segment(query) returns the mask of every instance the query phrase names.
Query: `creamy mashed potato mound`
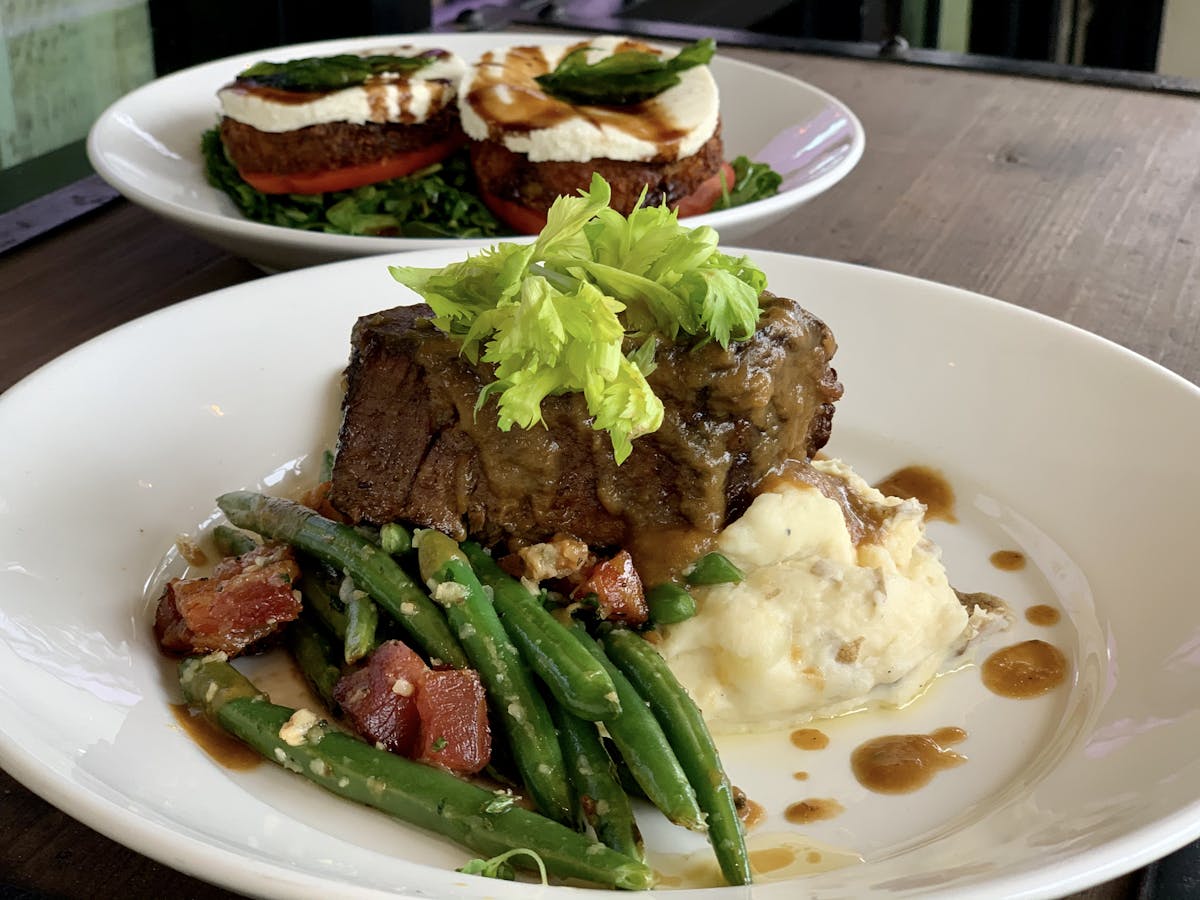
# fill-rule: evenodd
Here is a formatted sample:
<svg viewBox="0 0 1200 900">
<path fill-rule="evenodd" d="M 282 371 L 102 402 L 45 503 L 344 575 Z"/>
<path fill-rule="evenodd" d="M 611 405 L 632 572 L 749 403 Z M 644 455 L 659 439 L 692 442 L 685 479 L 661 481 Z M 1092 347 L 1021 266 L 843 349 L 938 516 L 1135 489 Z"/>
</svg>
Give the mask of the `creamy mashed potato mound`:
<svg viewBox="0 0 1200 900">
<path fill-rule="evenodd" d="M 758 496 L 745 514 L 718 536 L 718 549 L 747 574 L 743 583 L 694 588 L 699 613 L 691 619 L 665 628 L 659 650 L 716 731 L 745 731 L 789 726 L 871 705 L 905 705 L 962 651 L 968 641 L 998 617 L 981 609 L 968 613 L 947 580 L 938 549 L 925 535 L 924 508 L 918 501 L 884 497 L 839 460 L 814 461 L 813 468 L 843 481 L 862 503 L 880 507 L 882 523 L 874 536 L 854 545 L 840 505 L 809 484 L 784 482 Z"/>
</svg>

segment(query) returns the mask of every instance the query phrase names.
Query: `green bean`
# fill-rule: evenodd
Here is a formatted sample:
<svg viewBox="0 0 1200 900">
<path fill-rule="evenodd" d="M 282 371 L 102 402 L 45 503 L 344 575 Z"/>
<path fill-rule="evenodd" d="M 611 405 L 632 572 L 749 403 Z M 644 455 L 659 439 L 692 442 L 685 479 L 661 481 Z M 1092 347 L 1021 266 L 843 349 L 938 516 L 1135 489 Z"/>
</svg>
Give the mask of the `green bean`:
<svg viewBox="0 0 1200 900">
<path fill-rule="evenodd" d="M 213 530 L 212 535 L 214 543 L 218 551 L 223 557 L 240 556 L 259 547 L 259 542 L 249 533 L 240 529 L 224 524 L 219 524 Z"/>
<path fill-rule="evenodd" d="M 336 598 L 326 581 L 321 575 L 313 572 L 307 567 L 302 565 L 302 575 L 298 586 L 302 593 L 304 609 L 312 613 L 328 631 L 344 644 L 346 632 L 346 615 L 340 599 Z"/>
<path fill-rule="evenodd" d="M 522 663 L 517 650 L 509 638 L 487 594 L 456 543 L 438 531 L 418 531 L 417 544 L 421 576 L 430 586 L 436 600 L 441 603 L 467 654 L 472 666 L 477 670 L 507 736 L 518 770 L 538 808 L 547 816 L 568 824 L 571 820 L 571 796 L 562 753 L 548 709 L 528 669 Z"/>
<path fill-rule="evenodd" d="M 377 646 L 376 632 L 379 614 L 376 605 L 366 593 L 358 589 L 353 579 L 348 575 L 343 578 L 339 591 L 339 598 L 346 611 L 346 627 L 344 639 L 344 659 L 347 664 L 352 664 L 365 657 Z"/>
<path fill-rule="evenodd" d="M 517 848 L 533 850 L 554 875 L 637 891 L 653 887 L 653 870 L 544 817 L 513 804 L 510 797 L 489 792 L 441 770 L 378 749 L 287 707 L 273 705 L 221 655 L 187 658 L 180 663 L 180 684 L 186 701 L 226 731 L 248 744 L 264 757 L 338 795 L 375 808 L 398 819 L 448 837 L 486 858 Z"/>
<path fill-rule="evenodd" d="M 300 670 L 314 691 L 327 707 L 336 708 L 337 704 L 333 698 L 333 689 L 342 675 L 338 662 L 341 654 L 327 635 L 310 621 L 307 615 L 302 614 L 300 618 L 289 625 L 286 632 L 288 649 Z"/>
<path fill-rule="evenodd" d="M 620 784 L 614 765 L 603 745 L 595 723 L 579 718 L 557 704 L 551 704 L 551 710 L 558 732 L 569 777 L 581 811 L 587 823 L 592 826 L 598 839 L 607 846 L 632 858 L 644 861 L 644 850 L 629 798 Z"/>
<path fill-rule="evenodd" d="M 410 551 L 412 547 L 412 540 L 411 535 L 405 527 L 397 523 L 384 524 L 380 530 L 380 543 L 385 552 L 393 556 L 401 555 Z"/>
<path fill-rule="evenodd" d="M 657 585 L 646 592 L 646 599 L 651 621 L 658 625 L 674 624 L 693 617 L 696 613 L 696 602 L 688 591 L 681 586 L 669 582 Z"/>
<path fill-rule="evenodd" d="M 714 743 L 699 710 L 675 677 L 659 653 L 639 635 L 625 629 L 614 629 L 603 637 L 604 645 L 613 661 L 647 702 L 669 738 L 707 817 L 708 836 L 725 879 L 732 885 L 749 884 L 752 879 L 742 824 L 737 812 L 732 787 L 723 769 Z"/>
<path fill-rule="evenodd" d="M 621 705 L 621 713 L 604 723 L 634 777 L 648 798 L 671 821 L 691 830 L 702 830 L 704 820 L 694 791 L 661 726 L 633 685 L 613 664 L 580 623 L 574 623 L 568 631 L 603 665 L 612 680 Z"/>
<path fill-rule="evenodd" d="M 509 636 L 526 662 L 547 686 L 555 699 L 578 717 L 591 721 L 605 721 L 620 712 L 620 704 L 611 679 L 599 662 L 570 638 L 565 629 L 520 582 L 506 574 L 478 544 L 467 542 L 462 545 L 462 550 L 480 580 L 492 589 L 494 605 Z"/>
<path fill-rule="evenodd" d="M 218 506 L 234 524 L 288 543 L 335 566 L 347 574 L 409 632 L 421 648 L 432 658 L 458 668 L 466 667 L 466 658 L 437 607 L 391 557 L 349 527 L 332 521 L 297 503 L 250 492 L 240 491 L 225 494 L 217 499 Z"/>
<path fill-rule="evenodd" d="M 725 556 L 718 552 L 710 552 L 696 562 L 691 570 L 686 576 L 687 584 L 698 585 L 708 585 L 726 583 L 739 583 L 745 579 L 745 574 Z"/>
</svg>

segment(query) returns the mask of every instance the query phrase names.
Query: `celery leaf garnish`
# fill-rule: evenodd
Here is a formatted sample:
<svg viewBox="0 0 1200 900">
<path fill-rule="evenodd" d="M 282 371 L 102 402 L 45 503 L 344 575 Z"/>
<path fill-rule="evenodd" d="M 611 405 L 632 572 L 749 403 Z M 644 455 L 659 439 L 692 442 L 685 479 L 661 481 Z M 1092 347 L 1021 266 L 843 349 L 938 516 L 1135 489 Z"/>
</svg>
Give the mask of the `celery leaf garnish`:
<svg viewBox="0 0 1200 900">
<path fill-rule="evenodd" d="M 438 269 L 392 266 L 392 276 L 421 295 L 434 311 L 434 325 L 460 340 L 465 357 L 495 365 L 495 379 L 480 392 L 479 408 L 496 398 L 499 428 L 531 428 L 542 422 L 541 403 L 546 397 L 571 392 L 583 393 L 594 429 L 608 431 L 618 465 L 630 455 L 635 438 L 659 429 L 665 410 L 646 379 L 654 370 L 654 353 L 661 340 L 699 345 L 711 340 L 724 347 L 753 336 L 759 315 L 759 296 L 767 283 L 764 274 L 748 260 L 720 253 L 714 229 L 681 227 L 675 212 L 663 207 L 638 207 L 626 218 L 608 207 L 610 191 L 603 179 L 594 175 L 590 189 L 577 197 L 560 197 L 549 210 L 546 227 L 533 244 L 502 243 L 460 262 Z"/>
</svg>

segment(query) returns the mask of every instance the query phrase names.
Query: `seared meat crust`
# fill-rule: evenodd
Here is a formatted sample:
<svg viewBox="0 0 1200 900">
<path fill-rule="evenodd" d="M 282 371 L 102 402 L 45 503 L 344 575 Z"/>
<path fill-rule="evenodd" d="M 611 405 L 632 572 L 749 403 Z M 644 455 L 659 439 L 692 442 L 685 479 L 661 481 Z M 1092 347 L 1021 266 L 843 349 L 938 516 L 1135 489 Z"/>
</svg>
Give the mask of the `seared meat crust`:
<svg viewBox="0 0 1200 900">
<path fill-rule="evenodd" d="M 700 184 L 717 173 L 723 162 L 723 149 L 719 130 L 696 154 L 682 159 L 665 162 L 634 162 L 598 158 L 583 162 L 531 162 L 527 155 L 513 152 L 496 141 L 472 141 L 470 146 L 472 162 L 480 188 L 498 197 L 544 213 L 559 195 L 576 196 L 579 189 L 586 189 L 590 184 L 593 172 L 599 173 L 609 184 L 612 190 L 611 207 L 625 215 L 630 214 L 646 186 L 646 205 L 674 204 L 695 191 Z"/>
<path fill-rule="evenodd" d="M 343 122 L 314 125 L 292 131 L 276 133 L 263 131 L 226 117 L 221 122 L 221 138 L 232 161 L 243 172 L 283 175 L 316 172 L 371 163 L 449 140 L 466 140 L 459 122 L 457 107 L 451 105 L 421 124 L 379 123 L 354 124 Z"/>
<path fill-rule="evenodd" d="M 632 455 L 619 467 L 615 464 L 608 435 L 593 429 L 581 394 L 552 395 L 543 402 L 544 427 L 499 432 L 494 401 L 475 411 L 480 386 L 494 379 L 489 365 L 473 365 L 459 354 L 459 345 L 427 322 L 428 307 L 400 307 L 361 318 L 355 326 L 331 502 L 352 520 L 379 524 L 404 519 L 462 538 L 469 534 L 487 544 L 526 544 L 550 540 L 557 533 L 571 534 L 593 546 L 629 546 L 638 536 L 673 529 L 715 531 L 746 509 L 760 480 L 790 458 L 807 459 L 828 441 L 834 403 L 843 391 L 829 362 L 837 346 L 827 327 L 793 301 L 764 294 L 761 324 L 753 339 L 723 349 L 713 342 L 700 347 L 678 344 L 661 348 L 649 382 L 666 407 L 662 428 L 634 441 Z"/>
</svg>

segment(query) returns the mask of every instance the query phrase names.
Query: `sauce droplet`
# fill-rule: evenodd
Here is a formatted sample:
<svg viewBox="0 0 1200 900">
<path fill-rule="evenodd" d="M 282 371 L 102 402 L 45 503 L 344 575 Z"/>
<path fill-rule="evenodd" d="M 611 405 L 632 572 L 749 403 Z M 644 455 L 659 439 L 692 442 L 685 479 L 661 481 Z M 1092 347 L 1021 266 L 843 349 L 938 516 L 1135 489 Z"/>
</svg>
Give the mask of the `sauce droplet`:
<svg viewBox="0 0 1200 900">
<path fill-rule="evenodd" d="M 186 704 L 171 704 L 170 708 L 177 722 L 185 733 L 208 755 L 216 762 L 227 769 L 242 771 L 252 769 L 263 762 L 263 758 L 255 751 L 240 741 L 211 724 L 201 715 L 194 715 Z"/>
<path fill-rule="evenodd" d="M 1059 610 L 1054 607 L 1043 604 L 1038 604 L 1027 609 L 1025 613 L 1025 618 L 1032 624 L 1042 626 L 1051 626 L 1057 624 L 1061 618 L 1061 614 Z"/>
<path fill-rule="evenodd" d="M 992 565 L 996 568 L 1005 571 L 1019 571 L 1024 569 L 1027 561 L 1025 555 L 1021 551 L 1013 550 L 1000 550 L 991 554 L 989 558 Z"/>
<path fill-rule="evenodd" d="M 789 847 L 770 847 L 749 852 L 750 864 L 755 874 L 765 874 L 791 865 L 796 861 L 797 855 L 794 849 Z"/>
<path fill-rule="evenodd" d="M 986 659 L 981 668 L 982 679 L 985 686 L 998 695 L 1011 698 L 1022 699 L 1043 695 L 1056 687 L 1065 680 L 1067 668 L 1065 656 L 1053 645 L 1040 640 L 1029 640 L 998 650 Z"/>
<path fill-rule="evenodd" d="M 844 807 L 836 800 L 827 798 L 810 798 L 789 805 L 785 811 L 785 817 L 788 822 L 795 824 L 806 824 L 833 818 L 844 811 Z"/>
<path fill-rule="evenodd" d="M 931 467 L 915 465 L 899 469 L 878 482 L 875 487 L 887 496 L 917 499 L 926 506 L 926 519 L 939 519 L 952 523 L 958 522 L 954 511 L 955 503 L 954 490 L 941 472 Z"/>
<path fill-rule="evenodd" d="M 804 750 L 820 750 L 826 748 L 830 742 L 828 736 L 819 730 L 810 728 L 803 728 L 791 732 L 790 741 L 797 747 Z"/>
<path fill-rule="evenodd" d="M 929 783 L 938 771 L 964 764 L 968 758 L 946 748 L 965 739 L 967 733 L 960 728 L 948 727 L 939 729 L 927 735 L 915 734 L 882 736 L 866 742 L 855 749 L 851 756 L 851 766 L 857 780 L 866 788 L 879 793 L 896 794 L 912 792 Z"/>
<path fill-rule="evenodd" d="M 802 781 L 808 780 L 809 776 L 809 773 L 805 771 L 798 771 L 794 773 L 793 777 L 795 780 Z"/>
</svg>

